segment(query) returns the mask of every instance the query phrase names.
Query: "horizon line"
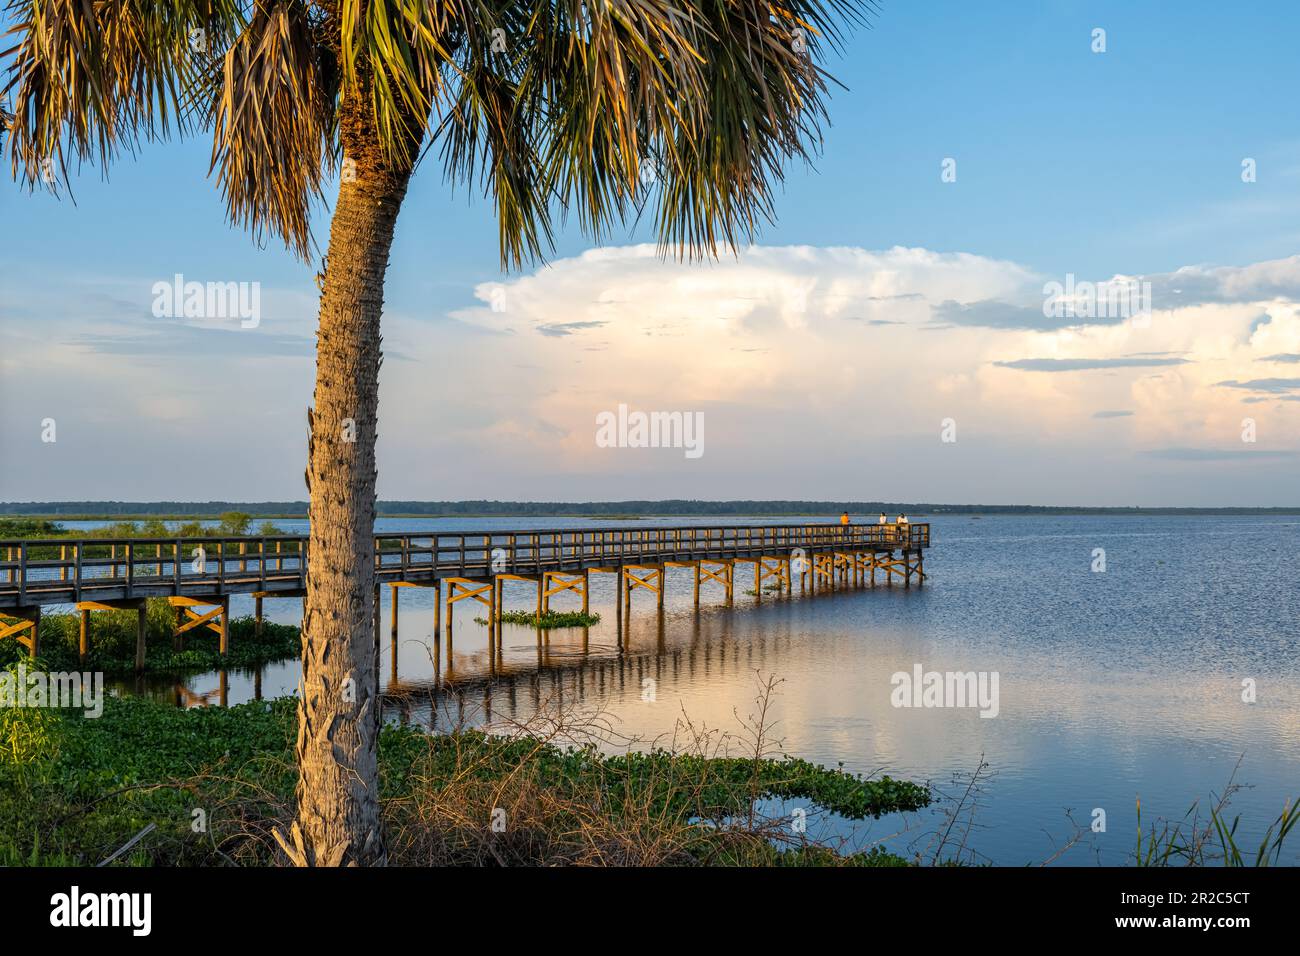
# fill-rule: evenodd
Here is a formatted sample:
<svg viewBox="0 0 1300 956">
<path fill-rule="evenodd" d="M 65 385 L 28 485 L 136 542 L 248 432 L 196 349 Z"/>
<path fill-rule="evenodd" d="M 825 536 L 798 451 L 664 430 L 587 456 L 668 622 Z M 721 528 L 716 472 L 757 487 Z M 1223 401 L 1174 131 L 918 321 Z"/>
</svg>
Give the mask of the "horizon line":
<svg viewBox="0 0 1300 956">
<path fill-rule="evenodd" d="M 614 513 L 644 516 L 676 516 L 733 513 L 803 514 L 892 512 L 1013 513 L 1094 513 L 1238 514 L 1253 513 L 1300 514 L 1300 505 L 1109 505 L 956 503 L 818 499 L 697 499 L 671 498 L 574 501 L 482 499 L 379 499 L 376 503 L 377 517 L 473 517 L 528 515 L 607 515 Z M 242 511 L 261 516 L 307 517 L 307 500 L 240 501 L 215 499 L 205 501 L 104 499 L 98 500 L 0 501 L 0 517 L 11 518 L 139 517 L 196 516 L 223 511 Z"/>
</svg>

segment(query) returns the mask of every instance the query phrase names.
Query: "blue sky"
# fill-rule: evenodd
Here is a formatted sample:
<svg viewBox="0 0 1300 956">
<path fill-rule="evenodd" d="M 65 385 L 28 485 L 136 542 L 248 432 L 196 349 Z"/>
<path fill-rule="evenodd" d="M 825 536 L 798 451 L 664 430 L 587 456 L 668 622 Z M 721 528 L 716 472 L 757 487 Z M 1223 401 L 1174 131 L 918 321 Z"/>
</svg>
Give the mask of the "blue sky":
<svg viewBox="0 0 1300 956">
<path fill-rule="evenodd" d="M 826 66 L 849 89 L 835 92 L 823 152 L 812 169 L 793 167 L 777 204 L 779 219 L 758 240 L 764 246 L 887 251 L 895 246 L 1011 264 L 1030 276 L 1103 280 L 1116 274 L 1158 276 L 1189 266 L 1244 267 L 1288 258 L 1300 249 L 1300 119 L 1294 46 L 1298 8 L 1278 2 L 1225 7 L 1221 3 L 1100 2 L 885 3 Z M 266 439 L 285 456 L 247 483 L 189 476 L 206 495 L 256 498 L 300 496 L 301 410 L 310 397 L 310 366 L 288 356 L 274 373 L 258 361 L 278 352 L 266 343 L 304 341 L 315 317 L 312 280 L 317 265 L 306 266 L 273 245 L 260 249 L 230 225 L 208 173 L 208 141 L 146 146 L 138 158 L 118 161 L 105 182 L 89 167 L 75 183 L 76 203 L 0 188 L 0 206 L 7 224 L 0 335 L 8 340 L 12 360 L 2 365 L 0 428 L 24 440 L 55 370 L 76 366 L 59 349 L 97 352 L 138 371 L 166 348 L 153 346 L 132 353 L 131 321 L 148 327 L 147 299 L 129 291 L 184 272 L 187 277 L 260 281 L 270 307 L 259 357 L 234 350 L 223 375 L 281 374 L 285 394 L 268 391 L 263 402 L 283 405 L 284 430 Z M 454 383 L 456 367 L 492 362 L 491 351 L 503 330 L 473 319 L 487 285 L 498 282 L 496 229 L 489 202 L 461 191 L 453 196 L 434 161 L 418 173 L 399 222 L 386 293 L 394 335 L 385 343 Z M 1186 432 L 1132 436 L 1130 470 L 1116 502 L 1086 485 L 1063 483 L 1052 489 L 1027 480 L 1006 487 L 977 470 L 933 484 L 928 496 L 949 501 L 1090 499 L 1092 503 L 1225 503 L 1242 497 L 1240 475 L 1149 471 L 1145 460 L 1171 448 L 1211 449 L 1217 436 Z M 762 496 L 777 489 L 745 484 L 762 454 L 737 447 L 731 466 L 702 482 L 678 462 L 618 465 L 634 477 L 621 493 L 607 493 L 604 466 L 576 472 L 556 462 L 531 495 L 526 482 L 492 484 L 493 495 L 523 497 Z M 1259 469 L 1244 498 L 1231 503 L 1294 503 L 1295 411 L 1300 404 L 1276 405 L 1278 420 L 1269 424 L 1273 465 Z M 48 476 L 6 477 L 0 497 L 188 497 L 159 478 L 136 483 L 125 471 L 103 493 Z M 438 482 L 380 480 L 388 497 L 464 497 L 483 485 L 477 461 L 507 460 L 504 443 L 490 457 L 476 441 L 458 447 L 459 469 L 435 469 Z M 193 410 L 170 415 L 175 431 L 139 438 L 142 453 L 158 452 L 185 430 L 218 431 L 205 417 L 222 400 L 192 379 L 178 387 Z M 708 395 L 683 379 L 673 393 L 639 397 L 672 408 L 746 406 L 759 415 L 766 399 L 757 394 Z M 1189 419 L 1209 420 L 1191 394 L 1219 401 L 1216 383 L 1285 376 L 1233 367 L 1177 390 Z M 537 408 L 567 375 L 562 352 L 536 381 L 501 399 Z M 999 432 L 999 455 L 1031 457 L 1042 435 L 1008 426 Z M 415 447 L 402 446 L 381 423 L 381 473 L 387 457 L 400 467 L 425 467 Z M 1283 308 L 1273 306 L 1275 339 L 1241 362 L 1294 353 Z M 1055 338 L 1016 342 L 981 365 L 1038 359 Z M 586 415 L 539 415 L 520 428 L 570 435 Z M 574 227 L 561 233 L 553 261 L 579 260 L 592 245 Z M 988 380 L 960 403 L 1006 423 Z M 464 391 L 430 386 L 429 406 L 454 417 Z M 527 317 L 537 326 L 568 319 L 582 300 Z M 1126 379 L 1112 402 L 1126 411 L 1134 396 L 1153 386 Z M 625 249 L 653 239 L 644 229 L 630 229 L 609 243 Z M 600 341 L 633 364 L 638 339 Z M 1255 316 L 1269 309 L 1270 291 L 1237 303 Z M 181 347 L 200 363 L 208 350 L 187 331 Z M 956 159 L 957 182 L 940 182 L 940 163 Z M 550 275 L 546 269 L 503 278 L 507 285 Z M 1093 28 L 1106 30 L 1106 53 L 1093 53 Z M 1251 157 L 1258 181 L 1243 183 L 1240 164 Z M 769 388 L 781 369 L 750 369 Z M 620 396 L 592 397 L 594 409 L 614 407 Z M 808 487 L 807 498 L 853 491 Z M 385 401 L 411 398 L 386 383 Z M 826 357 L 837 353 L 837 335 L 826 335 Z M 735 485 L 719 495 L 713 478 L 725 477 Z M 316 237 L 327 237 L 327 218 L 317 217 Z M 232 455 L 241 447 L 239 435 L 223 442 Z M 504 424 L 481 408 L 483 426 Z M 123 344 L 104 350 L 105 337 L 122 336 Z M 943 331 L 927 331 L 917 342 L 934 342 Z M 88 318 L 113 328 L 76 326 Z M 865 349 L 899 343 L 863 341 Z"/>
<path fill-rule="evenodd" d="M 791 168 L 776 223 L 763 230 L 763 243 L 884 247 L 906 245 L 1011 259 L 1048 272 L 1104 277 L 1123 270 L 1164 271 L 1192 263 L 1238 264 L 1293 254 L 1300 234 L 1295 215 L 1300 181 L 1300 108 L 1294 95 L 1300 8 L 1282 2 L 1244 5 L 1162 2 L 885 3 L 869 30 L 858 30 L 828 67 L 847 88 L 833 95 L 824 151 L 813 169 Z M 23 242 L 10 252 L 25 266 L 62 268 L 72 253 L 105 270 L 165 270 L 190 257 L 206 269 L 276 268 L 266 280 L 299 278 L 305 269 L 274 247 L 259 252 L 242 231 L 226 226 L 219 196 L 207 176 L 209 141 L 146 147 L 137 161 L 119 161 L 106 184 L 89 168 L 76 183 L 77 206 L 41 195 L 20 201 L 15 189 L 4 192 L 5 216 Z M 389 284 L 391 296 L 418 295 L 443 282 L 461 291 L 466 274 L 487 280 L 496 274 L 496 232 L 489 203 L 465 190 L 454 196 L 433 161 L 421 169 L 404 210 Z M 557 244 L 557 256 L 577 253 L 590 245 L 575 227 Z M 1259 160 L 1260 178 L 1247 193 L 1238 175 L 1245 155 Z M 938 165 L 947 156 L 958 160 L 958 183 L 941 184 Z M 1091 30 L 1107 30 L 1106 53 L 1091 53 Z M 652 239 L 645 230 L 628 230 L 629 239 Z"/>
</svg>

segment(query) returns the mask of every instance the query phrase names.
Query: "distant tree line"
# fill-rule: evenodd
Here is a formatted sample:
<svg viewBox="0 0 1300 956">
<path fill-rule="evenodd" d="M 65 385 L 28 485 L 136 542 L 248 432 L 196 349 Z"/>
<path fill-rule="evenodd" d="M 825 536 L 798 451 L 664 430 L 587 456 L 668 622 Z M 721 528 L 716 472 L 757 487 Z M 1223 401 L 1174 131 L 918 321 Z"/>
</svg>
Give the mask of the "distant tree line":
<svg viewBox="0 0 1300 956">
<path fill-rule="evenodd" d="M 1161 508 L 956 504 L 917 502 L 810 500 L 726 500 L 667 499 L 600 502 L 535 502 L 480 500 L 444 501 L 379 501 L 377 511 L 382 516 L 620 516 L 827 515 L 845 512 L 860 515 L 873 515 L 883 511 L 890 515 L 979 514 L 1057 515 L 1072 514 L 1099 515 L 1300 514 L 1300 506 L 1259 508 Z M 14 516 L 106 518 L 119 517 L 217 517 L 235 511 L 249 516 L 306 517 L 307 505 L 305 501 L 253 502 L 181 502 L 64 501 L 58 502 L 0 502 L 0 514 Z"/>
<path fill-rule="evenodd" d="M 254 533 L 268 537 L 284 534 L 283 530 L 270 521 L 264 521 L 254 530 L 252 524 L 253 516 L 245 512 L 224 512 L 213 518 L 192 515 L 169 524 L 161 517 L 151 516 L 138 520 L 117 520 L 90 530 L 68 528 L 58 521 L 47 518 L 9 517 L 0 514 L 0 540 L 52 538 L 71 536 L 82 538 L 150 538 L 222 536 L 240 536 Z"/>
</svg>

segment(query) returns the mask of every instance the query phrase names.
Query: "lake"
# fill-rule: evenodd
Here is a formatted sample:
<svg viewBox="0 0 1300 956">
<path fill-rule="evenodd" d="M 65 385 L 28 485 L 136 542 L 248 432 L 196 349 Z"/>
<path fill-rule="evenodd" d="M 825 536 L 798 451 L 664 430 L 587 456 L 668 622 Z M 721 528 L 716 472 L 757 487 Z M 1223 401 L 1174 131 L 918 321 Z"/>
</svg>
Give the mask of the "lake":
<svg viewBox="0 0 1300 956">
<path fill-rule="evenodd" d="M 490 676 L 486 627 L 473 623 L 481 605 L 458 603 L 452 653 L 432 654 L 432 591 L 402 588 L 396 674 L 408 703 L 385 705 L 386 719 L 505 728 L 560 707 L 575 715 L 603 715 L 611 738 L 633 738 L 640 747 L 682 739 L 682 723 L 733 732 L 753 712 L 760 679 L 779 679 L 768 712 L 783 751 L 823 764 L 929 782 L 943 795 L 937 808 L 855 827 L 834 819 L 810 820 L 809 832 L 841 835 L 858 845 L 880 840 L 899 852 L 931 852 L 953 813 L 969 859 L 999 863 L 1124 864 L 1134 849 L 1139 797 L 1144 821 L 1182 818 L 1193 802 L 1223 793 L 1240 761 L 1230 813 L 1242 815 L 1243 845 L 1251 845 L 1300 788 L 1300 521 L 1289 517 L 930 516 L 933 538 L 924 588 L 860 588 L 753 601 L 749 569 L 738 569 L 735 607 L 725 608 L 717 585 L 705 586 L 701 613 L 692 612 L 692 571 L 670 569 L 665 614 L 660 621 L 651 592 L 637 591 L 625 641 L 614 630 L 613 575 L 592 575 L 591 609 L 605 618 L 598 626 L 538 636 L 531 628 L 505 625 L 498 673 Z M 998 680 L 997 716 L 982 717 L 975 707 L 897 707 L 893 674 L 922 671 L 985 672 Z M 154 679 L 125 688 L 173 699 L 217 701 L 224 682 L 228 703 L 294 693 L 296 661 L 250 673 L 204 674 L 176 682 Z M 456 519 L 381 519 L 377 531 L 394 531 L 716 524 L 738 519 Z M 300 600 L 266 600 L 268 619 L 297 624 Z M 532 609 L 533 584 L 507 584 L 506 608 Z M 385 587 L 382 675 L 387 686 L 394 676 Z M 552 599 L 554 609 L 577 608 L 580 599 L 569 593 Z M 987 765 L 967 800 L 961 798 L 982 760 Z M 1097 809 L 1105 812 L 1105 833 L 1091 830 Z M 251 613 L 251 599 L 236 599 L 234 614 Z M 280 520 L 286 532 L 305 531 L 305 522 Z M 1297 863 L 1300 845 L 1293 842 L 1282 861 Z M 761 518 L 754 524 L 810 520 Z"/>
</svg>

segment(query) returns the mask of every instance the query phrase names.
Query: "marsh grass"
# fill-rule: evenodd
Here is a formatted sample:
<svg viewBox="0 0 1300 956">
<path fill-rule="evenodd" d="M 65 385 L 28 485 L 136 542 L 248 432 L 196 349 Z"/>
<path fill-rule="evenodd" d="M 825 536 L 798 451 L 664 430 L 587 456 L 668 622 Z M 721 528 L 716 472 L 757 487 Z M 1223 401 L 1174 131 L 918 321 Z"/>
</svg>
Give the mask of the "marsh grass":
<svg viewBox="0 0 1300 956">
<path fill-rule="evenodd" d="M 1173 821 L 1157 818 L 1144 828 L 1141 801 L 1137 799 L 1137 836 L 1133 862 L 1139 867 L 1152 867 L 1222 865 L 1228 867 L 1262 867 L 1279 865 L 1284 843 L 1300 821 L 1300 800 L 1287 800 L 1278 816 L 1271 821 L 1257 846 L 1243 848 L 1239 842 L 1240 816 L 1228 816 L 1230 801 L 1245 786 L 1235 782 L 1241 761 L 1240 757 L 1222 792 L 1218 795 L 1211 794 L 1209 805 L 1203 808 L 1200 800 L 1192 804 L 1181 820 Z"/>
<path fill-rule="evenodd" d="M 505 735 L 452 734 L 453 750 L 432 773 L 422 772 L 410 796 L 391 806 L 402 822 L 394 829 L 393 851 L 399 860 L 428 864 L 518 865 L 906 865 L 906 861 L 875 846 L 848 849 L 841 843 L 814 839 L 787 814 L 770 811 L 774 801 L 804 803 L 809 810 L 859 820 L 919 808 L 930 802 L 927 788 L 885 777 L 865 779 L 783 755 L 769 740 L 768 707 L 777 682 L 761 683 L 754 715 L 739 720 L 739 733 L 700 728 L 683 715 L 669 739 L 651 742 L 649 749 L 606 754 L 600 748 L 623 743 L 601 715 L 540 714 Z"/>
<path fill-rule="evenodd" d="M 788 815 L 763 812 L 772 800 L 797 801 L 812 810 L 859 820 L 924 807 L 930 800 L 927 788 L 886 777 L 867 779 L 780 755 L 768 737 L 765 701 L 736 735 L 703 730 L 682 719 L 678 734 L 643 751 L 606 752 L 617 736 L 603 715 L 544 711 L 527 721 L 493 734 L 462 728 L 440 736 L 388 723 L 380 734 L 380 790 L 391 863 L 402 865 L 903 865 L 908 862 L 875 846 L 848 848 L 797 833 Z M 93 865 L 112 858 L 112 865 L 265 865 L 284 862 L 272 833 L 292 820 L 296 703 L 293 697 L 232 707 L 182 710 L 144 699 L 109 699 L 99 720 L 57 711 L 13 710 L 5 714 L 0 761 L 0 863 L 16 865 Z M 155 826 L 136 845 L 122 849 L 151 823 Z M 759 692 L 769 698 L 775 685 L 769 682 Z"/>
</svg>

